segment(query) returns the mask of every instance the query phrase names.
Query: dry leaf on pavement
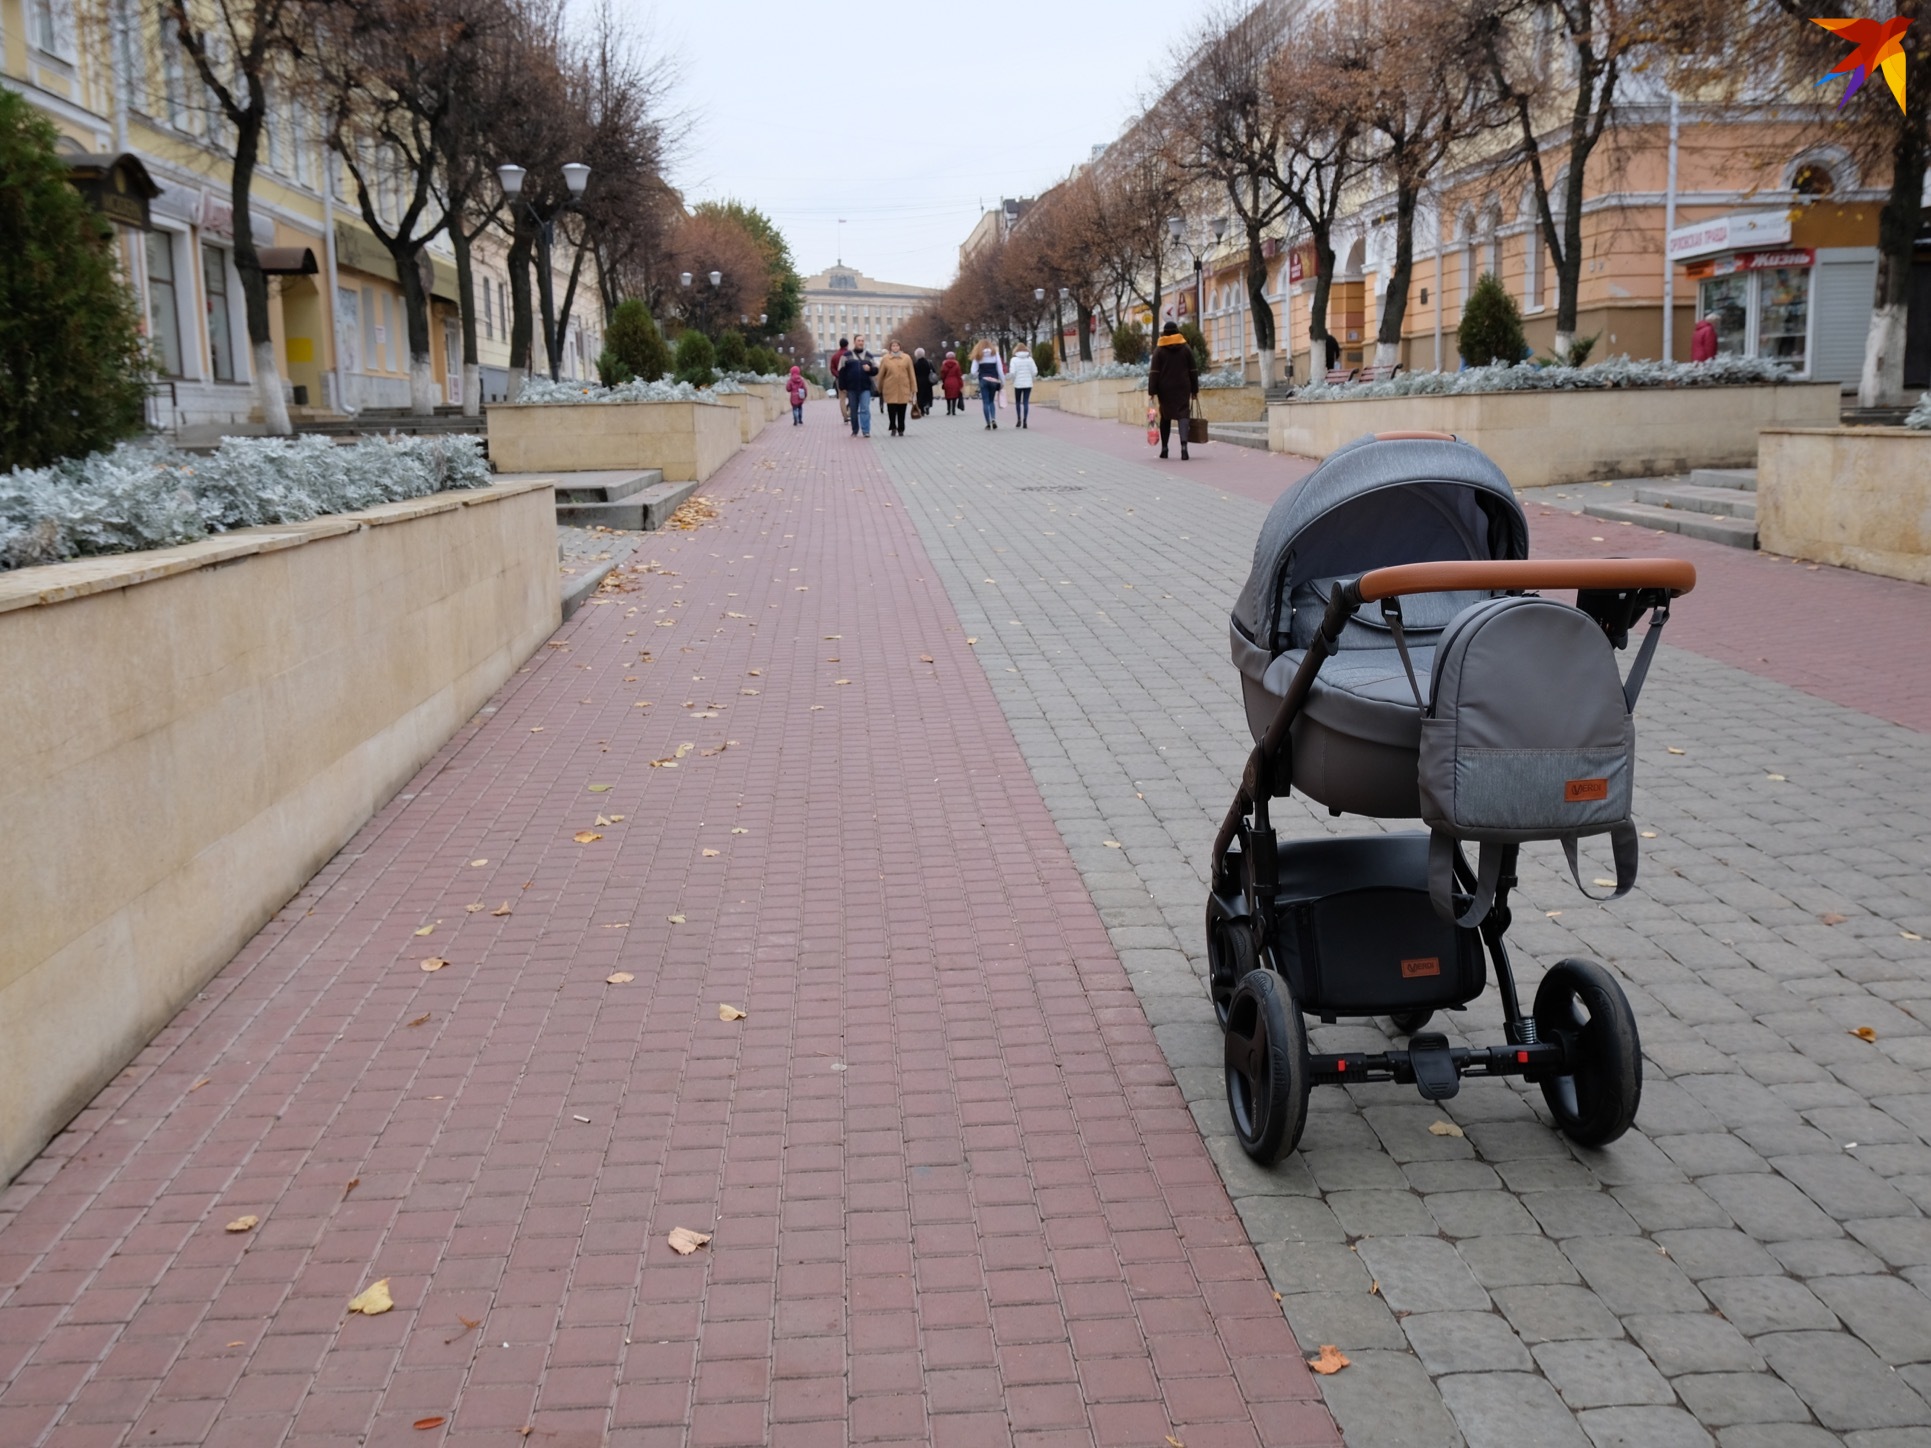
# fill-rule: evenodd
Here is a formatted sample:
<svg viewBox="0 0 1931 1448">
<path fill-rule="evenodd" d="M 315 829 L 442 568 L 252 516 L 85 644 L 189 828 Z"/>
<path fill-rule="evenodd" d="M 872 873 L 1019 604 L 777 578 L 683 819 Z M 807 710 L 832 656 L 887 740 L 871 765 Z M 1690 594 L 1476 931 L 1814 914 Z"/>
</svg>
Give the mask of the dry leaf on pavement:
<svg viewBox="0 0 1931 1448">
<path fill-rule="evenodd" d="M 707 858 L 711 858 L 718 857 L 721 852 L 715 849 L 706 848 L 702 850 L 702 857 Z"/>
<path fill-rule="evenodd" d="M 689 1255 L 712 1240 L 711 1234 L 700 1233 L 683 1227 L 673 1228 L 666 1239 L 672 1250 L 680 1255 Z"/>
<path fill-rule="evenodd" d="M 598 814 L 593 822 L 594 826 L 600 827 L 607 826 L 615 822 L 612 819 L 602 814 Z"/>
<path fill-rule="evenodd" d="M 604 837 L 602 834 L 587 830 L 577 832 L 573 837 L 574 842 L 585 844 L 600 840 Z"/>
<path fill-rule="evenodd" d="M 259 1217 L 254 1215 L 244 1215 L 226 1224 L 224 1230 L 229 1233 L 246 1233 L 259 1225 Z"/>
<path fill-rule="evenodd" d="M 1123 847 L 1120 841 L 1108 839 L 1101 842 L 1107 847 L 1118 849 Z"/>
<path fill-rule="evenodd" d="M 388 1312 L 395 1306 L 389 1288 L 389 1279 L 385 1278 L 376 1282 L 352 1299 L 348 1306 L 349 1313 L 373 1316 Z"/>
<path fill-rule="evenodd" d="M 1687 750 L 1669 745 L 1666 752 L 1672 755 L 1685 755 Z"/>
<path fill-rule="evenodd" d="M 1185 1444 L 1175 1436 L 1169 1434 L 1165 1436 L 1165 1442 L 1169 1448 L 1185 1448 Z"/>
<path fill-rule="evenodd" d="M 447 959 L 438 957 L 424 958 L 420 963 L 420 969 L 426 973 L 433 973 L 447 967 L 450 963 Z"/>
<path fill-rule="evenodd" d="M 1831 912 L 1819 915 L 1820 922 L 1828 926 L 1835 926 L 1846 922 L 1847 917 L 1839 913 Z"/>
<path fill-rule="evenodd" d="M 405 1023 L 407 1028 L 414 1028 L 426 1023 L 431 1019 L 431 1013 L 424 1013 L 424 1014 Z"/>
<path fill-rule="evenodd" d="M 360 1177 L 353 1177 L 345 1185 L 343 1192 L 343 1200 L 347 1199 L 360 1184 Z"/>
<path fill-rule="evenodd" d="M 514 913 L 508 901 L 504 900 L 496 909 L 490 912 L 493 917 L 505 917 Z"/>
<path fill-rule="evenodd" d="M 423 927 L 419 928 L 413 932 L 416 937 L 425 937 L 431 934 L 435 928 L 434 923 Z"/>
<path fill-rule="evenodd" d="M 1308 1361 L 1308 1365 L 1316 1374 L 1331 1375 L 1350 1365 L 1350 1360 L 1332 1344 L 1321 1345 L 1319 1353 Z"/>
<path fill-rule="evenodd" d="M 719 1017 L 721 1021 L 730 1022 L 746 1018 L 747 1013 L 733 1006 L 726 1004 L 719 1004 Z"/>
<path fill-rule="evenodd" d="M 1848 1033 L 1866 1042 L 1873 1042 L 1878 1038 L 1875 1029 L 1867 1026 L 1862 1026 L 1848 1030 Z"/>
<path fill-rule="evenodd" d="M 488 859 L 483 859 L 479 858 L 468 862 L 472 868 L 487 866 L 489 863 Z"/>
<path fill-rule="evenodd" d="M 623 971 L 618 971 L 605 978 L 606 982 L 612 984 L 622 984 L 634 981 L 634 974 Z"/>
<path fill-rule="evenodd" d="M 486 902 L 476 902 L 464 906 L 466 913 L 475 913 L 487 908 Z"/>
<path fill-rule="evenodd" d="M 1459 1125 L 1443 1120 L 1437 1120 L 1430 1123 L 1427 1129 L 1431 1135 L 1442 1137 L 1465 1138 L 1465 1132 Z"/>
<path fill-rule="evenodd" d="M 732 835 L 741 835 L 750 833 L 747 827 L 733 827 L 730 832 Z"/>
<path fill-rule="evenodd" d="M 686 742 L 679 745 L 674 752 L 674 758 L 681 759 L 697 747 L 693 742 Z"/>
<path fill-rule="evenodd" d="M 610 784 L 605 783 L 603 784 L 590 784 L 587 788 L 589 792 L 601 793 L 609 791 L 613 786 Z"/>
<path fill-rule="evenodd" d="M 680 913 L 667 916 L 668 922 L 674 924 L 681 924 L 686 923 L 686 917 Z"/>
</svg>

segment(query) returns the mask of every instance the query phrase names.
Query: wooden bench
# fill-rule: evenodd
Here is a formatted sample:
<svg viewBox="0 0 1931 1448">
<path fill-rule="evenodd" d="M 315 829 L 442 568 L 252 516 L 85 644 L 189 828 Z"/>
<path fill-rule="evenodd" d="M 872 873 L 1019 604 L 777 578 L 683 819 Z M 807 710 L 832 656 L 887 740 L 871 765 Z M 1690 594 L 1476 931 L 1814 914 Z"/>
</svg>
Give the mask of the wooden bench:
<svg viewBox="0 0 1931 1448">
<path fill-rule="evenodd" d="M 1355 380 L 1362 383 L 1380 382 L 1392 379 L 1402 370 L 1398 363 L 1385 366 L 1369 367 L 1359 370 Z"/>
<path fill-rule="evenodd" d="M 1338 386 L 1355 380 L 1359 369 L 1343 367 L 1328 369 L 1324 375 L 1324 383 L 1329 386 Z"/>
</svg>

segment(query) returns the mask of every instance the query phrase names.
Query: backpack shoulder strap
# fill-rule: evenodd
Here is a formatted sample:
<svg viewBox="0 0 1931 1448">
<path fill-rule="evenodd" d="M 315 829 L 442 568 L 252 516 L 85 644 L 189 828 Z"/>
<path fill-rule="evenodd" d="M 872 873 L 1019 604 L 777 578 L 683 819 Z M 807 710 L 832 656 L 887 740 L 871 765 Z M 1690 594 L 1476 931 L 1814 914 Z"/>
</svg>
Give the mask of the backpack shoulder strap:
<svg viewBox="0 0 1931 1448">
<path fill-rule="evenodd" d="M 1639 840 L 1633 821 L 1625 819 L 1608 830 L 1616 871 L 1616 882 L 1613 894 L 1599 897 L 1591 894 L 1581 883 L 1576 839 L 1571 835 L 1560 840 L 1577 889 L 1590 899 L 1606 902 L 1621 899 L 1632 889 L 1637 879 L 1639 856 Z"/>
<path fill-rule="evenodd" d="M 1429 889 L 1432 903 L 1438 915 L 1462 928 L 1473 928 L 1486 917 L 1493 903 L 1499 881 L 1501 858 L 1501 850 L 1484 842 L 1479 849 L 1476 889 L 1468 910 L 1458 915 L 1454 908 L 1455 864 L 1458 846 L 1454 837 L 1442 831 L 1431 831 L 1429 863 Z"/>
</svg>

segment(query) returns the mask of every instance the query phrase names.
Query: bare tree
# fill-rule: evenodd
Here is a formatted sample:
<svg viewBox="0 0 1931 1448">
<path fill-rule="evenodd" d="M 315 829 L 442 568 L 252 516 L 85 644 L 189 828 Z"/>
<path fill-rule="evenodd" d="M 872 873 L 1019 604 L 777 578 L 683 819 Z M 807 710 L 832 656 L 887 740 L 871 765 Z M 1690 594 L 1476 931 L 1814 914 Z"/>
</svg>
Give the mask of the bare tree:
<svg viewBox="0 0 1931 1448">
<path fill-rule="evenodd" d="M 301 60 L 304 46 L 304 0 L 159 0 L 162 27 L 173 32 L 212 99 L 219 118 L 232 129 L 227 139 L 233 153 L 230 187 L 235 265 L 242 291 L 257 406 L 269 433 L 286 434 L 292 431 L 270 326 L 268 282 L 262 270 L 253 232 L 252 191 L 269 114 L 271 89 Z"/>
</svg>

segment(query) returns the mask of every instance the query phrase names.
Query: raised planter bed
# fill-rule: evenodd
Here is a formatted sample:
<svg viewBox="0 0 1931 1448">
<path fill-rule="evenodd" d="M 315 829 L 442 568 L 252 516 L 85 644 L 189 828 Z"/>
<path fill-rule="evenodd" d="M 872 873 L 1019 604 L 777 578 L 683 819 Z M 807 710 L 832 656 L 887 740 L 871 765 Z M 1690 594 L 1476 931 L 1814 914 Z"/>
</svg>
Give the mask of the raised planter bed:
<svg viewBox="0 0 1931 1448">
<path fill-rule="evenodd" d="M 1266 403 L 1262 390 L 1257 387 L 1205 388 L 1198 395 L 1191 413 L 1204 418 L 1210 423 L 1251 422 L 1262 421 L 1266 416 Z M 1148 398 L 1143 384 L 1132 393 L 1122 393 L 1117 400 L 1117 420 L 1125 425 L 1144 426 Z"/>
<path fill-rule="evenodd" d="M 1267 408 L 1270 450 L 1319 458 L 1363 434 L 1405 430 L 1448 431 L 1488 453 L 1518 489 L 1596 479 L 1682 473 L 1697 467 L 1747 466 L 1756 459 L 1758 432 L 1765 427 L 1826 425 L 1836 421 L 1841 395 L 1837 383 L 1783 383 L 1732 386 L 1499 392 L 1284 402 Z"/>
<path fill-rule="evenodd" d="M 1057 399 L 1060 410 L 1076 415 L 1107 420 L 1116 420 L 1118 413 L 1118 399 L 1121 393 L 1145 393 L 1145 377 L 1120 377 L 1065 381 Z"/>
<path fill-rule="evenodd" d="M 1883 427 L 1767 428 L 1760 434 L 1757 477 L 1757 510 L 1760 546 L 1767 551 L 1919 583 L 1931 583 L 1931 431 Z"/>
<path fill-rule="evenodd" d="M 705 481 L 740 448 L 744 436 L 738 408 L 699 402 L 624 402 L 620 403 L 492 404 L 487 413 L 490 460 L 500 472 L 543 473 L 655 468 L 669 481 Z"/>
<path fill-rule="evenodd" d="M 0 820 L 0 874 L 7 906 L 0 936 L 0 1184 L 14 1175 L 487 700 L 556 627 L 560 613 L 554 508 L 547 481 L 457 491 L 294 524 L 245 529 L 181 546 L 0 572 Z"/>
<path fill-rule="evenodd" d="M 761 432 L 770 414 L 763 395 L 747 386 L 744 392 L 720 394 L 720 401 L 732 407 L 737 411 L 740 428 L 740 442 L 749 442 Z"/>
</svg>

